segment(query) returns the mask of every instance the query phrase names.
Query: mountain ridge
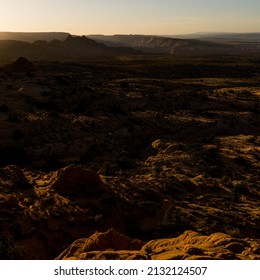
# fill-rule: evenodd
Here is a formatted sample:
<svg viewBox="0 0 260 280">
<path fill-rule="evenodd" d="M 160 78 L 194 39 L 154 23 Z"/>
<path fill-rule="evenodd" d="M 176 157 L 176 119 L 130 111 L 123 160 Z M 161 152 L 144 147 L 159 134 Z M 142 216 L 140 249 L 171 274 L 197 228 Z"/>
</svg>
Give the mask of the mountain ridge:
<svg viewBox="0 0 260 280">
<path fill-rule="evenodd" d="M 0 59 L 15 59 L 19 57 L 25 57 L 29 59 L 52 59 L 75 58 L 81 58 L 95 56 L 104 56 L 123 55 L 127 55 L 138 54 L 141 52 L 128 48 L 112 48 L 105 45 L 101 43 L 96 42 L 93 40 L 84 36 L 73 36 L 69 34 L 63 42 L 57 39 L 51 40 L 50 42 L 43 40 L 37 40 L 32 43 L 27 42 L 23 41 L 9 40 L 0 40 Z"/>
<path fill-rule="evenodd" d="M 70 35 L 69 33 L 65 32 L 0 32 L 0 40 L 7 40 L 24 41 L 29 43 L 33 43 L 35 41 L 40 40 L 51 41 L 55 39 L 61 40 L 65 40 L 68 35 Z"/>
<path fill-rule="evenodd" d="M 109 36 L 101 35 L 87 35 L 87 37 L 111 47 L 112 46 L 118 46 L 131 47 L 137 50 L 140 50 L 144 52 L 153 53 L 173 54 L 182 55 L 203 55 L 239 53 L 250 53 L 259 52 L 260 48 L 260 42 L 258 43 L 252 44 L 252 42 L 244 43 L 242 44 L 233 42 L 232 44 L 228 42 L 215 42 L 208 40 L 177 38 L 166 37 L 150 35 L 113 35 Z"/>
<path fill-rule="evenodd" d="M 258 33 L 241 35 L 231 33 L 230 35 L 219 33 L 215 34 L 195 34 L 193 39 L 191 34 L 186 37 L 181 35 L 174 37 L 170 36 L 142 35 L 126 35 L 122 34 L 112 35 L 87 35 L 79 36 L 61 32 L 41 33 L 22 33 L 0 32 L 0 59 L 15 59 L 21 56 L 27 57 L 30 59 L 46 59 L 81 58 L 92 56 L 108 56 L 127 55 L 150 54 L 183 55 L 199 55 L 232 54 L 254 54 L 260 52 L 260 33 L 258 38 Z M 257 39 L 252 40 L 253 37 Z"/>
<path fill-rule="evenodd" d="M 217 41 L 248 41 L 246 42 L 255 41 L 260 41 L 260 32 L 237 33 L 233 32 L 199 32 L 197 33 L 188 34 L 172 35 L 165 36 L 168 37 L 172 38 L 189 39 L 212 40 Z"/>
</svg>

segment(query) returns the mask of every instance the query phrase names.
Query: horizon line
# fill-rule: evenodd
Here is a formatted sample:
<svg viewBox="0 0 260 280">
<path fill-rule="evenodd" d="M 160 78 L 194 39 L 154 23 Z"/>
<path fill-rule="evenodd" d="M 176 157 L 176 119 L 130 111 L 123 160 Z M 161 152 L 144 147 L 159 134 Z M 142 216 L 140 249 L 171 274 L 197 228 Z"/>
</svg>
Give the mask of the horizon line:
<svg viewBox="0 0 260 280">
<path fill-rule="evenodd" d="M 217 34 L 260 34 L 260 31 L 251 31 L 245 32 L 233 31 L 235 32 L 229 31 L 201 31 L 189 33 L 179 33 L 173 34 L 175 33 L 169 34 L 158 34 L 138 33 L 114 33 L 106 34 L 108 33 L 103 33 L 75 34 L 70 32 L 64 31 L 0 31 L 0 33 L 32 33 L 63 33 L 77 36 L 96 35 L 110 36 L 117 35 L 135 35 L 154 36 L 168 36 L 197 35 Z"/>
</svg>

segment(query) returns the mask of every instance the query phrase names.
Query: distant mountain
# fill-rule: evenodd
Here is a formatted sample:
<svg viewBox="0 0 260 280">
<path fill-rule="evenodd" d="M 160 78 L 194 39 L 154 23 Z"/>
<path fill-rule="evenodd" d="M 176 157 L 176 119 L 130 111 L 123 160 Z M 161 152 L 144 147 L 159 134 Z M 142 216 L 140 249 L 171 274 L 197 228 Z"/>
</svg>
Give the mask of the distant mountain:
<svg viewBox="0 0 260 280">
<path fill-rule="evenodd" d="M 156 53 L 179 54 L 184 54 L 192 52 L 194 53 L 203 52 L 208 52 L 212 50 L 223 50 L 223 47 L 226 48 L 226 46 L 218 45 L 210 43 L 201 42 L 196 40 L 186 40 L 171 38 L 157 36 L 137 35 L 118 35 L 108 36 L 92 35 L 87 37 L 103 43 L 109 46 L 125 46 L 134 48 L 145 52 Z"/>
<path fill-rule="evenodd" d="M 39 60 L 50 59 L 56 59 L 81 58 L 95 56 L 110 56 L 121 55 L 140 54 L 140 52 L 129 48 L 124 48 L 120 47 L 116 48 L 112 48 L 104 45 L 104 44 L 95 42 L 95 41 L 84 36 L 81 37 L 68 35 L 66 39 L 62 41 L 56 39 L 49 42 L 42 40 L 35 41 L 34 43 L 30 43 L 21 41 L 9 40 L 0 40 L 0 60 L 16 59 L 19 57 L 25 57 L 29 59 L 35 59 Z"/>
<path fill-rule="evenodd" d="M 247 39 L 238 41 L 234 39 L 225 40 L 223 39 L 207 39 L 185 39 L 156 36 L 142 35 L 118 35 L 108 36 L 100 35 L 78 36 L 73 36 L 67 33 L 32 33 L 28 35 L 28 33 L 23 33 L 23 38 L 27 36 L 27 41 L 13 40 L 0 40 L 0 60 L 14 60 L 20 57 L 25 57 L 34 60 L 57 59 L 80 59 L 85 57 L 104 56 L 135 55 L 147 53 L 179 55 L 203 55 L 226 54 L 237 54 L 260 53 L 260 41 L 257 41 L 257 33 L 249 38 L 256 38 L 255 41 Z M 64 40 L 57 39 L 57 36 L 65 36 Z M 211 36 L 209 33 L 200 36 Z M 229 38 L 239 38 L 235 35 Z M 220 34 L 217 36 L 229 36 Z M 30 38 L 34 42 L 28 42 Z M 19 33 L 12 33 L 12 36 Z"/>
<path fill-rule="evenodd" d="M 4 40 L 0 41 L 0 60 L 16 59 L 23 56 L 26 57 L 35 59 L 38 55 L 38 54 L 42 52 L 42 48 L 33 44 L 21 41 L 7 40 Z"/>
<path fill-rule="evenodd" d="M 224 40 L 215 41 L 210 39 L 209 35 L 205 35 L 205 39 L 185 39 L 165 37 L 158 36 L 138 35 L 115 35 L 111 36 L 97 35 L 87 35 L 87 37 L 104 44 L 108 46 L 118 46 L 131 47 L 135 49 L 140 50 L 144 52 L 157 53 L 188 55 L 202 55 L 221 54 L 244 53 L 251 53 L 260 52 L 260 41 L 253 42 L 248 39 L 248 43 L 246 40 L 240 42 L 236 42 L 233 38 L 232 41 Z M 258 38 L 258 34 L 252 35 L 251 33 L 251 37 L 248 34 L 248 38 L 254 38 L 252 37 Z M 238 38 L 234 34 L 234 38 Z M 241 34 L 241 38 L 243 37 Z"/>
<path fill-rule="evenodd" d="M 260 33 L 220 33 L 222 32 L 216 33 L 212 33 L 208 32 L 210 33 L 197 33 L 191 34 L 177 35 L 167 36 L 172 38 L 189 39 L 193 39 L 208 40 L 212 41 L 239 42 L 260 42 Z"/>
<path fill-rule="evenodd" d="M 22 41 L 30 43 L 32 43 L 35 41 L 39 40 L 43 40 L 49 42 L 53 40 L 58 40 L 62 41 L 66 39 L 68 37 L 69 33 L 61 32 L 0 32 L 0 40 L 9 40 Z"/>
</svg>

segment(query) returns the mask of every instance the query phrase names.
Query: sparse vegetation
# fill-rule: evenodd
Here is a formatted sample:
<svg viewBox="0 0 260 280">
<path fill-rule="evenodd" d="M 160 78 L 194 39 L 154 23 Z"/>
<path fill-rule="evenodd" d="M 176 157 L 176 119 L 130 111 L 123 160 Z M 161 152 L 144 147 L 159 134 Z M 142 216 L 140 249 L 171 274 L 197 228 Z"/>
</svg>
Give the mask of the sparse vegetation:
<svg viewBox="0 0 260 280">
<path fill-rule="evenodd" d="M 14 238 L 10 237 L 2 241 L 0 241 L 0 259 L 5 260 L 22 260 L 24 257 L 24 248 L 20 246 Z"/>
<path fill-rule="evenodd" d="M 170 205 L 165 211 L 165 212 L 159 224 L 159 231 L 160 229 L 162 235 L 168 236 L 175 236 L 182 233 L 182 232 L 186 230 L 191 229 L 190 227 L 187 213 L 183 212 L 182 210 L 177 207 L 173 205 Z"/>
<path fill-rule="evenodd" d="M 32 62 L 38 70 L 31 75 L 26 71 L 16 72 L 14 67 L 1 69 L 0 98 L 0 204 L 1 235 L 7 243 L 1 245 L 5 252 L 3 257 L 29 259 L 36 250 L 39 257 L 53 259 L 77 238 L 90 236 L 95 231 L 102 231 L 112 227 L 131 237 L 148 241 L 154 238 L 175 237 L 187 230 L 193 230 L 205 234 L 220 232 L 241 238 L 260 238 L 258 226 L 259 222 L 259 138 L 258 133 L 259 115 L 257 110 L 259 101 L 259 67 L 251 58 L 232 56 L 190 58 L 160 55 L 152 56 L 141 55 L 136 57 L 128 57 L 108 58 L 55 61 Z M 61 178 L 62 168 L 71 165 L 78 167 L 58 187 L 52 184 Z M 188 252 L 204 253 L 194 248 Z M 93 178 L 86 170 L 94 172 Z M 144 253 L 151 255 L 148 247 Z M 23 61 L 19 67 L 24 68 Z"/>
<path fill-rule="evenodd" d="M 239 228 L 233 228 L 235 227 L 227 229 L 225 233 L 226 233 L 234 237 L 241 237 L 241 234 Z"/>
</svg>

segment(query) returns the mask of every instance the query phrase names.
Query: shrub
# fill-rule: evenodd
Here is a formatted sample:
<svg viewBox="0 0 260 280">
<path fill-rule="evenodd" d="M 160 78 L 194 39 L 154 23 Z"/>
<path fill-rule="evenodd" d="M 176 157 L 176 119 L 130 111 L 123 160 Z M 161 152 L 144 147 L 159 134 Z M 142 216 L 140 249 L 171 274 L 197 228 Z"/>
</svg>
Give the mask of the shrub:
<svg viewBox="0 0 260 280">
<path fill-rule="evenodd" d="M 239 202 L 240 200 L 242 195 L 245 194 L 243 195 L 247 194 L 248 191 L 247 188 L 240 184 L 238 184 L 234 186 L 232 190 L 232 197 L 235 202 Z"/>
<path fill-rule="evenodd" d="M 0 242 L 0 259 L 7 260 L 19 260 L 23 259 L 24 255 L 24 251 L 22 247 L 18 245 L 14 238 L 7 238 Z"/>
<path fill-rule="evenodd" d="M 162 234 L 167 236 L 180 234 L 184 231 L 190 228 L 187 214 L 182 211 L 174 205 L 170 205 L 165 211 L 164 216 L 163 214 L 162 220 L 159 224 L 159 228 Z"/>
<path fill-rule="evenodd" d="M 233 228 L 235 227 L 227 229 L 225 230 L 226 234 L 228 234 L 234 237 L 240 237 L 241 235 L 239 228 Z"/>
</svg>

